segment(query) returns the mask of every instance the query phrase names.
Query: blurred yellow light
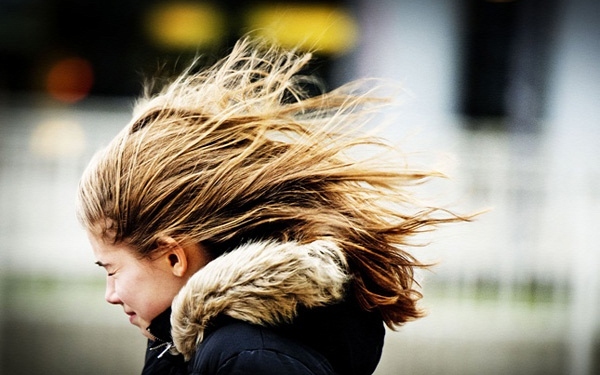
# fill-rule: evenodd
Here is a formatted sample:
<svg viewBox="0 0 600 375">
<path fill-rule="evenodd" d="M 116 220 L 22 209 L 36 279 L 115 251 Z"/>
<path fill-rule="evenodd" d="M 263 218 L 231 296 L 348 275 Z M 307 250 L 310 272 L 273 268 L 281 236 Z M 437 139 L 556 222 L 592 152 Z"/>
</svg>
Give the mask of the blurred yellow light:
<svg viewBox="0 0 600 375">
<path fill-rule="evenodd" d="M 261 36 L 271 39 L 285 47 L 294 48 L 294 47 L 329 54 L 339 54 L 351 50 L 357 42 L 358 34 L 358 28 L 355 20 L 348 12 L 341 8 L 329 5 L 294 4 L 282 5 L 264 5 L 256 7 L 248 13 L 246 26 L 252 31 Z"/>
<path fill-rule="evenodd" d="M 30 138 L 30 149 L 32 153 L 39 156 L 52 158 L 61 157 L 75 157 L 81 154 L 85 148 L 85 135 L 79 123 L 70 119 L 49 119 L 38 124 L 34 129 Z"/>
<path fill-rule="evenodd" d="M 86 97 L 89 93 L 92 87 L 94 79 L 93 69 L 91 63 L 83 58 L 75 57 L 69 57 L 57 61 L 51 66 L 46 77 L 46 90 L 49 95 L 58 100 L 65 102 L 71 103 L 79 101 Z"/>
<path fill-rule="evenodd" d="M 146 16 L 145 23 L 145 28 L 150 39 L 159 46 L 164 48 L 181 50 L 196 49 L 218 43 L 224 34 L 224 17 L 216 8 L 208 4 L 185 2 L 171 2 L 158 5 L 150 9 Z"/>
</svg>

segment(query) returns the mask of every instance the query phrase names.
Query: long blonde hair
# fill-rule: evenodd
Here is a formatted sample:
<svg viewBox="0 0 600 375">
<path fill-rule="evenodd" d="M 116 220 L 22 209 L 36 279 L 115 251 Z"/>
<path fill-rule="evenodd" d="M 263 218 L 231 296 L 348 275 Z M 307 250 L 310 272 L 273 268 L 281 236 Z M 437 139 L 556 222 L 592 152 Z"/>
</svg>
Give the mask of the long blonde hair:
<svg viewBox="0 0 600 375">
<path fill-rule="evenodd" d="M 149 94 L 137 104 L 132 120 L 105 149 L 94 157 L 81 179 L 78 200 L 78 217 L 89 231 L 101 226 L 105 237 L 117 242 L 124 241 L 136 248 L 140 257 L 152 255 L 158 236 L 167 235 L 202 243 L 216 256 L 233 249 L 241 243 L 263 239 L 309 241 L 325 238 L 335 241 L 346 254 L 352 278 L 351 292 L 364 310 L 378 310 L 389 327 L 393 327 L 423 315 L 415 304 L 422 296 L 415 286 L 414 269 L 424 266 L 407 251 L 415 234 L 440 224 L 469 219 L 450 214 L 441 208 L 420 206 L 410 193 L 410 187 L 438 174 L 432 171 L 412 170 L 375 157 L 352 159 L 353 149 L 360 146 L 387 149 L 388 145 L 379 139 L 364 134 L 359 129 L 388 104 L 386 99 L 361 92 L 359 82 L 319 95 L 308 97 L 304 88 L 315 81 L 299 74 L 312 57 L 245 39 L 237 43 L 230 54 L 211 67 L 195 73 L 188 71 L 156 94 Z"/>
</svg>

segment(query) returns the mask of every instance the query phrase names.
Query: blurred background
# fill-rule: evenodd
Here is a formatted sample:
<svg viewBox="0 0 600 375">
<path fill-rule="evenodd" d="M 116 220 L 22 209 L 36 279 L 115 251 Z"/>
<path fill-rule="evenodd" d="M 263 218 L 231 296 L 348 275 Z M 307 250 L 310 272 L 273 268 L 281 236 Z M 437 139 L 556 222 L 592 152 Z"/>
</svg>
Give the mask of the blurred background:
<svg viewBox="0 0 600 375">
<path fill-rule="evenodd" d="M 428 0 L 266 1 L 0 0 L 0 374 L 136 374 L 141 370 L 145 340 L 126 320 L 120 308 L 104 303 L 104 272 L 93 264 L 95 260 L 74 215 L 74 197 L 78 178 L 93 153 L 128 122 L 132 105 L 146 78 L 174 74 L 199 53 L 206 64 L 224 55 L 238 37 L 250 32 L 317 52 L 309 71 L 322 77 L 330 88 L 357 78 L 376 77 L 402 84 L 402 105 L 384 136 L 447 173 L 450 179 L 432 184 L 427 193 L 463 212 L 491 207 L 477 222 L 444 228 L 431 237 L 431 245 L 417 250 L 417 256 L 440 262 L 431 272 L 423 273 L 424 307 L 430 315 L 387 335 L 387 344 L 377 374 L 600 374 L 600 71 L 600 2 L 593 0 Z"/>
</svg>

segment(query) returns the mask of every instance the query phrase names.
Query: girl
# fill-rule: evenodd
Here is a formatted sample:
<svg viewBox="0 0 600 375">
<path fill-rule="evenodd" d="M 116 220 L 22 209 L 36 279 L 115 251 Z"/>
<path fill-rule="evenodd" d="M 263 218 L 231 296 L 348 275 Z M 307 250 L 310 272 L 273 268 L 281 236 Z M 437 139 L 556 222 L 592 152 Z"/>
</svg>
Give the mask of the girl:
<svg viewBox="0 0 600 375">
<path fill-rule="evenodd" d="M 157 94 L 149 94 L 136 105 L 132 121 L 92 161 L 81 179 L 78 196 L 78 216 L 88 233 L 98 263 L 107 270 L 106 301 L 122 306 L 130 321 L 149 338 L 143 374 L 372 374 L 380 358 L 384 336 L 384 324 L 391 328 L 423 316 L 416 304 L 421 295 L 414 287 L 413 270 L 424 266 L 405 250 L 412 235 L 438 224 L 470 219 L 446 214 L 443 209 L 419 206 L 407 188 L 437 174 L 396 167 L 381 158 L 352 159 L 349 155 L 361 146 L 388 148 L 382 141 L 359 132 L 376 111 L 385 108 L 387 100 L 359 93 L 359 83 L 309 98 L 302 89 L 314 81 L 298 74 L 311 57 L 242 39 L 229 56 L 199 74 L 188 71 Z"/>
</svg>

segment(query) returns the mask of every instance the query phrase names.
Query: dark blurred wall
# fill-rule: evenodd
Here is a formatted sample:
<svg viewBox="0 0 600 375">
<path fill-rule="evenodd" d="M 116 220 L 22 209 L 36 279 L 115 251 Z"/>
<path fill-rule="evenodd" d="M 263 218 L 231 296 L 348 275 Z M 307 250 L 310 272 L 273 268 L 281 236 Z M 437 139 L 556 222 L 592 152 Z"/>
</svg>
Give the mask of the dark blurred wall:
<svg viewBox="0 0 600 375">
<path fill-rule="evenodd" d="M 561 0 L 530 0 L 496 1 L 466 0 L 465 25 L 463 41 L 462 66 L 462 79 L 464 83 L 460 104 L 461 112 L 468 117 L 477 120 L 469 123 L 476 128 L 482 124 L 476 119 L 487 118 L 503 118 L 507 120 L 499 123 L 501 127 L 508 130 L 531 132 L 538 130 L 539 119 L 544 117 L 547 83 L 550 76 L 550 63 L 556 37 L 556 31 Z"/>
<path fill-rule="evenodd" d="M 245 22 L 246 15 L 256 7 L 265 5 L 275 7 L 292 5 L 348 8 L 346 2 L 337 0 L 288 2 L 284 1 L 246 1 L 232 0 L 210 1 L 178 1 L 152 0 L 148 1 L 118 0 L 95 1 L 90 0 L 1 0 L 0 5 L 0 93 L 17 94 L 42 92 L 46 90 L 45 77 L 55 62 L 63 58 L 76 57 L 87 61 L 93 71 L 93 84 L 88 95 L 113 96 L 128 96 L 140 94 L 142 80 L 157 74 L 168 75 L 180 71 L 197 55 L 206 56 L 206 63 L 213 62 L 215 58 L 222 56 L 239 37 L 250 31 Z M 200 26 L 208 33 L 214 34 L 209 42 L 199 43 L 195 46 L 167 46 L 156 43 L 148 29 L 148 19 L 152 11 L 168 4 L 202 8 L 216 17 Z M 321 65 L 312 67 L 327 79 L 331 55 L 324 54 L 318 56 Z"/>
</svg>

